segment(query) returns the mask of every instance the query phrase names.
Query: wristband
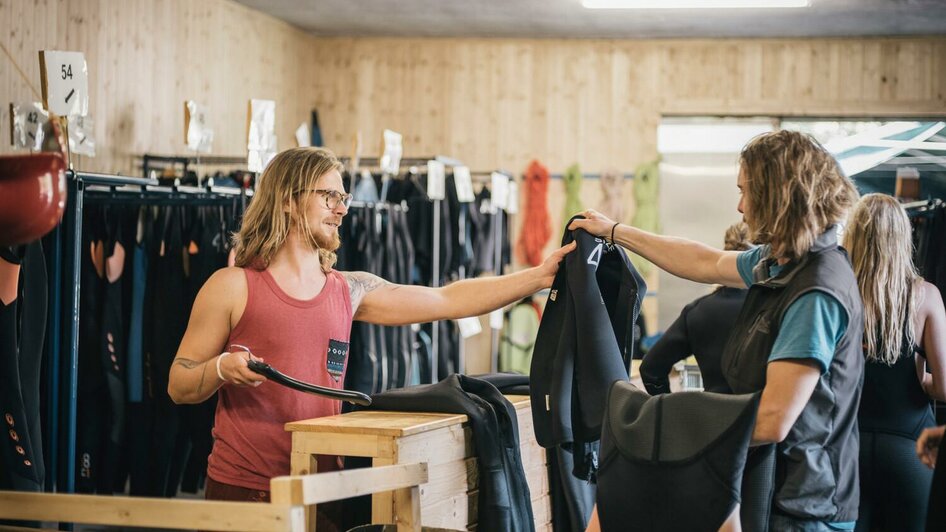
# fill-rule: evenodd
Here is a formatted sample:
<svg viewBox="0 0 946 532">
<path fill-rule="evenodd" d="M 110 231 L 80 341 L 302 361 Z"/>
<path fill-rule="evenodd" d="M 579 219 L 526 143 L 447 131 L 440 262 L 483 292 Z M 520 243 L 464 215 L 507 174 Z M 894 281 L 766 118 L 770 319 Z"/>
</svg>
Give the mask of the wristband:
<svg viewBox="0 0 946 532">
<path fill-rule="evenodd" d="M 216 364 L 216 371 L 219 378 L 222 382 L 227 382 L 223 376 L 221 372 L 220 365 L 221 360 L 226 356 L 232 354 L 229 352 L 223 352 L 217 357 Z"/>
<path fill-rule="evenodd" d="M 620 222 L 616 222 L 612 227 L 610 235 L 610 244 L 614 246 L 615 242 L 614 236 L 616 227 L 620 224 Z"/>
</svg>

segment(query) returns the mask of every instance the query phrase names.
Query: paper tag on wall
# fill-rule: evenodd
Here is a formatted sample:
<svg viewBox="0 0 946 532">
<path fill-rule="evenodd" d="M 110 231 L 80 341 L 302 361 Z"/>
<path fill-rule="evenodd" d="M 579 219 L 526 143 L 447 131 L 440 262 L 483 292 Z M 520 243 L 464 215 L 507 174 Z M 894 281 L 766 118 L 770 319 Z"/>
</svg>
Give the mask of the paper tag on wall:
<svg viewBox="0 0 946 532">
<path fill-rule="evenodd" d="M 493 172 L 491 175 L 491 202 L 495 208 L 506 210 L 508 205 L 509 191 L 509 178 L 507 175 L 497 172 Z"/>
<path fill-rule="evenodd" d="M 41 151 L 44 137 L 44 127 L 48 120 L 48 114 L 40 102 L 31 102 L 27 103 L 10 103 L 11 132 L 11 143 L 14 148 L 21 149 L 28 149 L 34 151 Z"/>
<path fill-rule="evenodd" d="M 461 337 L 465 339 L 476 335 L 482 332 L 482 327 L 478 317 L 467 317 L 456 320 Z"/>
<path fill-rule="evenodd" d="M 210 153 L 212 148 L 212 144 L 214 137 L 214 133 L 208 124 L 208 119 L 207 110 L 203 105 L 199 104 L 192 100 L 185 101 L 185 143 L 190 150 L 200 153 Z"/>
<path fill-rule="evenodd" d="M 303 122 L 297 129 L 295 132 L 295 136 L 296 142 L 298 147 L 311 147 L 311 133 L 308 125 Z"/>
<path fill-rule="evenodd" d="M 275 133 L 275 102 L 271 100 L 251 99 L 248 108 L 247 139 L 248 159 L 248 169 L 252 172 L 261 172 L 277 152 L 277 139 Z"/>
<path fill-rule="evenodd" d="M 459 203 L 469 203 L 475 200 L 470 172 L 468 167 L 464 166 L 458 166 L 454 168 L 454 179 Z"/>
<path fill-rule="evenodd" d="M 510 214 L 517 214 L 519 211 L 519 185 L 517 181 L 511 179 L 508 182 L 508 194 L 506 212 Z"/>
<path fill-rule="evenodd" d="M 445 199 L 445 165 L 441 162 L 430 159 L 427 163 L 427 195 L 430 200 L 441 200 Z"/>
<path fill-rule="evenodd" d="M 498 309 L 493 311 L 489 314 L 489 318 L 490 328 L 498 330 L 503 329 L 504 315 L 503 309 Z"/>
<path fill-rule="evenodd" d="M 394 131 L 385 129 L 383 132 L 383 153 L 380 159 L 380 166 L 383 173 L 394 175 L 399 174 L 399 166 L 403 151 L 402 139 L 402 135 Z"/>
<path fill-rule="evenodd" d="M 45 108 L 51 112 L 61 116 L 86 116 L 89 111 L 88 74 L 87 64 L 83 52 L 53 51 L 44 50 L 39 52 L 42 91 Z"/>
<path fill-rule="evenodd" d="M 72 154 L 94 157 L 95 153 L 94 123 L 91 117 L 87 116 L 73 116 L 68 119 L 68 139 L 70 150 Z"/>
</svg>

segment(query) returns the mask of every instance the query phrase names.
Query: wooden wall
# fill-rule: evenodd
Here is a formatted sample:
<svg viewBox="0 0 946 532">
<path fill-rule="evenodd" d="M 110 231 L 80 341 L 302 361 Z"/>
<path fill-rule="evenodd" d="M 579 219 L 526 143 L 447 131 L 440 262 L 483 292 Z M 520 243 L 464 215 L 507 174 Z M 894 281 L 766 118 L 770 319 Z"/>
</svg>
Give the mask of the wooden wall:
<svg viewBox="0 0 946 532">
<path fill-rule="evenodd" d="M 0 39 L 39 91 L 38 49 L 83 51 L 87 60 L 90 80 L 90 112 L 94 121 L 98 156 L 80 160 L 82 170 L 133 172 L 133 155 L 142 153 L 177 154 L 185 152 L 183 137 L 183 102 L 190 98 L 209 106 L 209 121 L 215 132 L 214 153 L 220 155 L 241 155 L 246 153 L 246 107 L 250 97 L 277 100 L 276 125 L 280 148 L 295 146 L 293 131 L 307 118 L 311 105 L 314 39 L 286 23 L 227 0 L 0 0 Z M 8 102 L 38 100 L 5 56 L 0 55 L 0 152 L 10 151 Z"/>
<path fill-rule="evenodd" d="M 314 49 L 315 97 L 327 142 L 348 152 L 352 133 L 361 130 L 375 151 L 380 130 L 392 128 L 405 134 L 405 154 L 447 153 L 479 169 L 502 167 L 520 171 L 531 158 L 538 157 L 559 172 L 576 160 L 595 173 L 606 165 L 628 170 L 656 155 L 656 128 L 662 115 L 878 116 L 943 116 L 946 112 L 946 37 L 895 39 L 699 40 L 634 41 L 437 39 L 317 39 Z"/>
</svg>

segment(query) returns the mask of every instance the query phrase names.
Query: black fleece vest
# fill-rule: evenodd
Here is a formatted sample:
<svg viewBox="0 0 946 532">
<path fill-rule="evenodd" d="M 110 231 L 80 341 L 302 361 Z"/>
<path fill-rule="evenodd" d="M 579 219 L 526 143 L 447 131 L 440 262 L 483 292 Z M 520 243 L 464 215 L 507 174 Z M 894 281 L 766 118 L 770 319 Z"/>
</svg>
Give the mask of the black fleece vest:
<svg viewBox="0 0 946 532">
<path fill-rule="evenodd" d="M 575 474 L 580 478 L 591 479 L 596 468 L 596 443 L 599 439 L 608 390 L 614 381 L 627 380 L 634 342 L 634 327 L 647 286 L 619 246 L 612 246 L 583 230 L 566 231 L 562 240 L 563 246 L 575 240 L 578 248 L 565 257 L 554 280 L 536 338 L 530 372 L 531 402 L 537 442 L 544 447 L 564 446 L 575 453 Z"/>
<path fill-rule="evenodd" d="M 830 522 L 856 521 L 859 500 L 858 471 L 859 445 L 857 415 L 863 380 L 864 359 L 861 346 L 863 326 L 862 305 L 855 277 L 846 252 L 837 245 L 836 230 L 833 226 L 818 238 L 808 253 L 801 260 L 787 264 L 780 274 L 771 278 L 767 275 L 775 259 L 767 258 L 754 267 L 754 281 L 726 347 L 722 362 L 724 375 L 735 394 L 761 391 L 765 386 L 768 358 L 780 330 L 782 319 L 789 306 L 803 295 L 816 290 L 829 294 L 840 302 L 848 315 L 848 327 L 836 348 L 828 372 L 821 376 L 809 401 L 785 440 L 777 445 L 774 511 L 801 519 L 818 519 Z"/>
</svg>

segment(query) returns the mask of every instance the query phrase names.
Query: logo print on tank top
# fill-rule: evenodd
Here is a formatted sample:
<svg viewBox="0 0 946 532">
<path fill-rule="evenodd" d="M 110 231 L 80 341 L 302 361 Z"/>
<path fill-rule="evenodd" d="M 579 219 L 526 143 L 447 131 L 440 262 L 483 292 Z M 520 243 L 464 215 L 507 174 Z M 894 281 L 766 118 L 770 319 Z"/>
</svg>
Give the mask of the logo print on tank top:
<svg viewBox="0 0 946 532">
<path fill-rule="evenodd" d="M 326 360 L 327 371 L 332 376 L 335 381 L 339 380 L 344 371 L 346 358 L 348 353 L 349 343 L 331 339 L 330 338 Z"/>
</svg>

